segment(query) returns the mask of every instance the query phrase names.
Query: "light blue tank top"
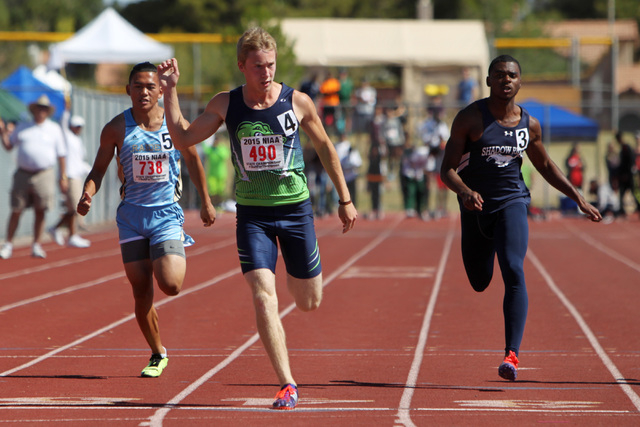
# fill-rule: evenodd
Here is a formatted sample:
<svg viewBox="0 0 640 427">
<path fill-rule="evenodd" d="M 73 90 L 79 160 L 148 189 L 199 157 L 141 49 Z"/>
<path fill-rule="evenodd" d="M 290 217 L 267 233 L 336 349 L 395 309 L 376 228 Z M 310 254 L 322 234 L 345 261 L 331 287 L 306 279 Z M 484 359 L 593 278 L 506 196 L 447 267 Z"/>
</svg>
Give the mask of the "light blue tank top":
<svg viewBox="0 0 640 427">
<path fill-rule="evenodd" d="M 120 190 L 121 197 L 124 202 L 135 205 L 148 207 L 168 205 L 179 200 L 182 192 L 181 170 L 180 161 L 181 155 L 179 150 L 175 149 L 166 126 L 166 118 L 158 131 L 145 131 L 138 126 L 133 117 L 130 109 L 124 111 L 125 123 L 125 135 L 122 148 L 118 154 L 118 159 L 123 169 L 124 181 Z"/>
</svg>

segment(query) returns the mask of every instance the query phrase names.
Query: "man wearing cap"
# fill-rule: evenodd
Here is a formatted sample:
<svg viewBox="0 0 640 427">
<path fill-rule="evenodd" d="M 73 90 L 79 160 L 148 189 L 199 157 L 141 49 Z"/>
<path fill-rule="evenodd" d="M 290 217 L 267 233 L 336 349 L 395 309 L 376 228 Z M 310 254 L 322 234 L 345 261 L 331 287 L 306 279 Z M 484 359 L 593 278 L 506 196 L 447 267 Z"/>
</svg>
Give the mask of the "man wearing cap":
<svg viewBox="0 0 640 427">
<path fill-rule="evenodd" d="M 66 167 L 66 174 L 68 178 L 68 188 L 65 194 L 64 208 L 65 210 L 56 225 L 48 229 L 54 241 L 61 246 L 65 244 L 65 239 L 61 228 L 65 227 L 69 229 L 68 246 L 78 248 L 86 248 L 90 246 L 90 241 L 80 236 L 78 232 L 78 223 L 79 215 L 76 211 L 77 200 L 81 199 L 84 181 L 91 167 L 85 160 L 86 151 L 80 134 L 85 125 L 85 120 L 79 115 L 71 115 L 70 108 L 70 100 L 66 101 L 66 107 L 61 119 L 61 124 L 67 148 Z"/>
<path fill-rule="evenodd" d="M 6 150 L 17 148 L 17 164 L 18 168 L 14 175 L 11 197 L 11 212 L 8 223 L 6 241 L 0 249 L 0 258 L 7 259 L 12 256 L 13 240 L 18 227 L 21 214 L 25 208 L 33 207 L 35 211 L 32 256 L 38 258 L 45 258 L 46 254 L 39 243 L 43 232 L 46 212 L 53 204 L 55 189 L 55 166 L 58 162 L 60 190 L 65 193 L 68 185 L 65 165 L 66 147 L 61 127 L 50 119 L 54 109 L 47 95 L 43 95 L 28 106 L 34 120 L 20 123 L 10 135 L 0 123 L 0 137 Z"/>
</svg>

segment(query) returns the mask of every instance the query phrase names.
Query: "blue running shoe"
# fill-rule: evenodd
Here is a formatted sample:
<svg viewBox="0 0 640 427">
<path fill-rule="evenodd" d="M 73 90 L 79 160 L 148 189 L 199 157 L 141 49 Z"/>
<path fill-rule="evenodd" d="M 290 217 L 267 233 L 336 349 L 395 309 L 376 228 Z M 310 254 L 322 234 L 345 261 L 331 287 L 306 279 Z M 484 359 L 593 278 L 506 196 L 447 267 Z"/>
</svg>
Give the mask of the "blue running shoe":
<svg viewBox="0 0 640 427">
<path fill-rule="evenodd" d="M 298 393 L 297 386 L 292 384 L 287 384 L 281 388 L 281 390 L 276 394 L 276 399 L 273 404 L 273 409 L 280 410 L 293 410 L 297 404 L 299 397 Z"/>
<path fill-rule="evenodd" d="M 517 368 L 519 362 L 516 355 L 513 351 L 509 351 L 509 354 L 505 358 L 502 364 L 500 365 L 498 370 L 499 376 L 506 380 L 515 381 L 517 377 Z"/>
</svg>

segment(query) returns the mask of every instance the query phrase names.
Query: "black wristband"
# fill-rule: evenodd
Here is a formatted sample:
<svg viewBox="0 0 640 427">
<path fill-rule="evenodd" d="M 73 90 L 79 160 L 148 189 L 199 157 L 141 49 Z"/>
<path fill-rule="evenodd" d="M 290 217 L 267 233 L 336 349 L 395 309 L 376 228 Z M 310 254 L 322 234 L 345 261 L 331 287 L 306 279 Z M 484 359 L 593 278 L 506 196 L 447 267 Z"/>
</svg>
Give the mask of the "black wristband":
<svg viewBox="0 0 640 427">
<path fill-rule="evenodd" d="M 352 202 L 353 201 L 349 200 L 345 202 L 343 202 L 339 200 L 339 205 L 344 206 L 351 204 Z"/>
</svg>

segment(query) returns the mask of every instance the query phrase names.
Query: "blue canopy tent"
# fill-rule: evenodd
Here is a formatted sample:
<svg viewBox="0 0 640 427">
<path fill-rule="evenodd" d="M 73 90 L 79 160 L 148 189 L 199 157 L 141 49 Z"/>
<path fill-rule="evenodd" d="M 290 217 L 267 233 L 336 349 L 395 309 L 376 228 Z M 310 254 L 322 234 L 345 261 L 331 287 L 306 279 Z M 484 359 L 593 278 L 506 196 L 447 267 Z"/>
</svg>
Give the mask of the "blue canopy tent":
<svg viewBox="0 0 640 427">
<path fill-rule="evenodd" d="M 565 141 L 569 140 L 582 141 L 596 141 L 598 136 L 599 128 L 597 121 L 570 111 L 554 104 L 545 104 L 533 99 L 529 99 L 519 104 L 522 107 L 531 115 L 538 119 L 542 128 L 543 140 L 556 141 Z"/>
<path fill-rule="evenodd" d="M 10 75 L 6 79 L 0 83 L 0 87 L 22 101 L 27 106 L 32 102 L 36 101 L 42 94 L 46 94 L 55 108 L 55 111 L 53 116 L 56 120 L 60 119 L 65 108 L 65 97 L 63 92 L 52 88 L 35 77 L 33 75 L 30 69 L 25 66 L 20 66 Z"/>
</svg>

